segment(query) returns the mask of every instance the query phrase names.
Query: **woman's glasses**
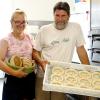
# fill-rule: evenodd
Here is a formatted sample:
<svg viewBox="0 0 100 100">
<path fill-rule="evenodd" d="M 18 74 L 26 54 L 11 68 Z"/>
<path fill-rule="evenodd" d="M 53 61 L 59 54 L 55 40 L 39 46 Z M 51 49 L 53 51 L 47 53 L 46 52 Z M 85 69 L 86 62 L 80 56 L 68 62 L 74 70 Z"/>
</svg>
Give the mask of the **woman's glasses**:
<svg viewBox="0 0 100 100">
<path fill-rule="evenodd" d="M 16 25 L 20 25 L 24 24 L 22 25 L 27 24 L 27 21 L 25 20 L 21 21 L 17 20 L 13 20 L 13 21 Z"/>
</svg>

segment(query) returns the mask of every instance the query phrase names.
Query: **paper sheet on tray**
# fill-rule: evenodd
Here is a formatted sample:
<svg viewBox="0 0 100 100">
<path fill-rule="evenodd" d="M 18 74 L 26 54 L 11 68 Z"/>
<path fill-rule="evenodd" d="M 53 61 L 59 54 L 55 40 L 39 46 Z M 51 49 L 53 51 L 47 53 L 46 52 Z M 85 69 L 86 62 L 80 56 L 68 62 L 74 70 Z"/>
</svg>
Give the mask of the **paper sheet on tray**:
<svg viewBox="0 0 100 100">
<path fill-rule="evenodd" d="M 90 88 L 83 88 L 76 86 L 68 86 L 62 84 L 64 83 L 59 84 L 61 85 L 57 84 L 50 83 L 50 77 L 52 73 L 52 69 L 56 64 L 56 66 L 60 66 L 64 68 L 70 68 L 78 70 L 91 70 L 89 71 L 94 72 L 95 71 L 100 72 L 100 67 L 99 66 L 85 65 L 81 64 L 69 63 L 54 61 L 51 61 L 50 64 L 47 65 L 46 68 L 44 76 L 43 85 L 43 90 L 48 91 L 54 91 L 66 93 L 77 94 L 83 95 L 96 97 L 100 97 L 100 89 L 98 90 Z"/>
</svg>

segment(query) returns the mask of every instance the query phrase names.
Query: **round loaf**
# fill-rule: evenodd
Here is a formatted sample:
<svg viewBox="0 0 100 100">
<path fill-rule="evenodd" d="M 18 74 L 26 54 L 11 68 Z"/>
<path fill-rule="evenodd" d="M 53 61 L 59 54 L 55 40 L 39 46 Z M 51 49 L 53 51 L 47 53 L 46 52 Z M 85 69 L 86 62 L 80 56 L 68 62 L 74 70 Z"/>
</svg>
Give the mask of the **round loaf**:
<svg viewBox="0 0 100 100">
<path fill-rule="evenodd" d="M 10 59 L 10 61 L 9 61 L 11 65 L 16 66 L 22 67 L 22 59 L 18 56 L 17 55 L 13 55 Z"/>
<path fill-rule="evenodd" d="M 32 66 L 32 60 L 28 58 L 24 57 L 22 59 L 23 63 L 23 67 L 27 67 Z"/>
</svg>

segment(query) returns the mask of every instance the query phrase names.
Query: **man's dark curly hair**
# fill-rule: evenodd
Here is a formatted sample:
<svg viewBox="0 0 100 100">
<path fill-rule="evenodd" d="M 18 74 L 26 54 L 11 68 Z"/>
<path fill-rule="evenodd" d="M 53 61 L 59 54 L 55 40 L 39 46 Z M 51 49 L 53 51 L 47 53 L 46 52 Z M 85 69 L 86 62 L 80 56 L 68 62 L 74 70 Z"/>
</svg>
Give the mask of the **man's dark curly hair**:
<svg viewBox="0 0 100 100">
<path fill-rule="evenodd" d="M 69 16 L 70 14 L 70 7 L 68 3 L 66 2 L 60 2 L 56 3 L 56 5 L 54 7 L 53 12 L 55 13 L 56 10 L 62 10 L 66 11 Z"/>
</svg>

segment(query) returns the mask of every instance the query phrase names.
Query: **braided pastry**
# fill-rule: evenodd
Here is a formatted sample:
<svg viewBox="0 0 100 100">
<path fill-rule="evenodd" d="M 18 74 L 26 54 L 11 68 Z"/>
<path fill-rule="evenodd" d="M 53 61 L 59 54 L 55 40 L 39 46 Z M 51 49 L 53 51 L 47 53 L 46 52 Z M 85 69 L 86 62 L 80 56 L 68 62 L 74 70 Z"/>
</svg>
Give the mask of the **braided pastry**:
<svg viewBox="0 0 100 100">
<path fill-rule="evenodd" d="M 52 84 L 56 84 L 60 85 L 63 81 L 63 76 L 52 74 L 51 77 L 51 82 Z"/>
<path fill-rule="evenodd" d="M 77 79 L 75 77 L 69 76 L 65 76 L 64 81 L 64 85 L 75 86 L 77 83 Z"/>
<path fill-rule="evenodd" d="M 68 76 L 76 77 L 78 75 L 78 71 L 74 69 L 66 69 L 65 71 L 65 75 Z"/>
<path fill-rule="evenodd" d="M 82 79 L 80 77 L 78 84 L 79 82 L 79 87 L 84 88 L 90 88 L 91 86 L 91 81 L 88 79 L 84 79 L 86 78 Z"/>
<path fill-rule="evenodd" d="M 94 80 L 92 84 L 94 89 L 99 90 L 100 90 L 100 79 L 96 80 Z"/>
<path fill-rule="evenodd" d="M 91 73 L 87 71 L 79 71 L 79 77 L 83 79 L 87 79 L 91 78 Z"/>
<path fill-rule="evenodd" d="M 100 72 L 93 72 L 92 74 L 92 78 L 95 79 L 100 79 Z"/>
<path fill-rule="evenodd" d="M 59 75 L 63 75 L 64 73 L 64 69 L 63 68 L 58 66 L 59 67 L 53 67 L 52 70 L 52 74 Z"/>
</svg>

